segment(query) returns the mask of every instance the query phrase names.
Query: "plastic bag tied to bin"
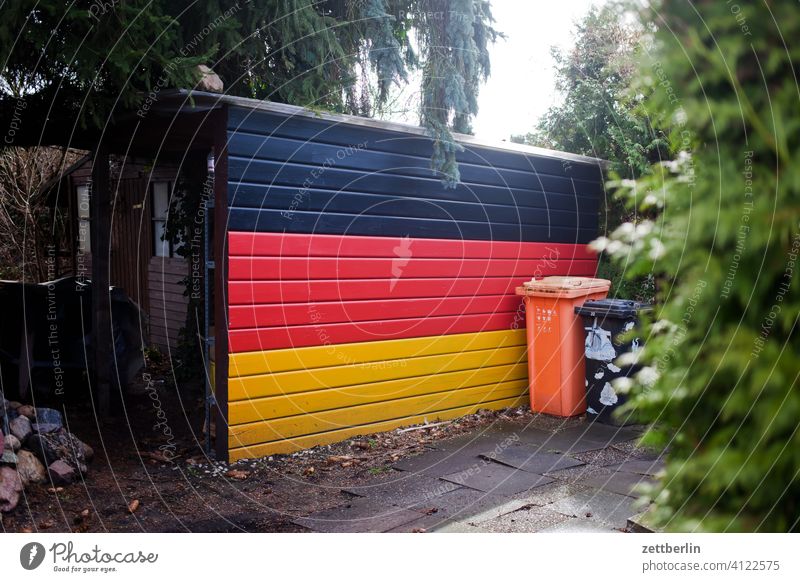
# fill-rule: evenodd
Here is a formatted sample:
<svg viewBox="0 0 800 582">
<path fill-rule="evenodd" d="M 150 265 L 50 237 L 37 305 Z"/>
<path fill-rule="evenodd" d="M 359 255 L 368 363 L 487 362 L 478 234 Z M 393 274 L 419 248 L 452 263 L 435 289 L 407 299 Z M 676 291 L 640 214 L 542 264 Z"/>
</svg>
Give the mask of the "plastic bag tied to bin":
<svg viewBox="0 0 800 582">
<path fill-rule="evenodd" d="M 592 327 L 585 327 L 586 332 L 585 347 L 585 357 L 589 359 L 610 362 L 615 359 L 617 354 L 612 342 L 612 333 L 597 325 L 596 317 Z"/>
</svg>

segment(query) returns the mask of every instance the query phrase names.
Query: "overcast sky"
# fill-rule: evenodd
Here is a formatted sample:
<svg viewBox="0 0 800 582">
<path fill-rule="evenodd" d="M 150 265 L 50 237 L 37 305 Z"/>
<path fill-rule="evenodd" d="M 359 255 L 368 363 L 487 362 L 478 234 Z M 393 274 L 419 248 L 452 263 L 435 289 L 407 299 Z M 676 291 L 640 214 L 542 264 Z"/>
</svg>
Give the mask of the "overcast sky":
<svg viewBox="0 0 800 582">
<path fill-rule="evenodd" d="M 573 23 L 587 13 L 592 4 L 600 4 L 603 0 L 491 0 L 497 28 L 507 35 L 507 40 L 498 42 L 491 50 L 492 76 L 481 89 L 479 100 L 480 110 L 473 124 L 475 135 L 486 139 L 499 140 L 508 139 L 511 134 L 527 133 L 549 106 L 559 101 L 555 92 L 550 47 L 554 45 L 569 47 L 572 43 Z"/>
</svg>

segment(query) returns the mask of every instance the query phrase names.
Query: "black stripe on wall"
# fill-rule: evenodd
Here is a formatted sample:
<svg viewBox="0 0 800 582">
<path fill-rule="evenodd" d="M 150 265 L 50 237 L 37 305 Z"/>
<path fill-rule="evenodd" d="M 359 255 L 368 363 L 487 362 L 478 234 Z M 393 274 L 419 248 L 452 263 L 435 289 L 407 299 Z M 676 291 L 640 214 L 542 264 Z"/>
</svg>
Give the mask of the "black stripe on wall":
<svg viewBox="0 0 800 582">
<path fill-rule="evenodd" d="M 598 167 L 486 148 L 473 148 L 461 161 L 462 184 L 449 190 L 428 170 L 430 141 L 421 137 L 305 118 L 282 118 L 277 115 L 232 108 L 229 123 L 229 230 L 420 237 L 431 238 L 587 243 L 597 235 L 599 199 L 604 189 Z M 490 158 L 504 166 L 489 165 Z M 541 173 L 540 166 L 552 173 Z"/>
</svg>

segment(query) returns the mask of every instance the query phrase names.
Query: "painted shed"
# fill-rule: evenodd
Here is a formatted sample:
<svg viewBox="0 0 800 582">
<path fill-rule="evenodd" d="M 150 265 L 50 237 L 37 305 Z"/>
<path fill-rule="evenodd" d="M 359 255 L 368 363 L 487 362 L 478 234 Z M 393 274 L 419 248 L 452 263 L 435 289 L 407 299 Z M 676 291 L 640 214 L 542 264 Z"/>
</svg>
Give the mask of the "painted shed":
<svg viewBox="0 0 800 582">
<path fill-rule="evenodd" d="M 430 171 L 431 142 L 418 127 L 337 115 L 321 115 L 299 108 L 234 98 L 221 98 L 227 106 L 226 296 L 228 452 L 231 459 L 282 453 L 410 424 L 454 418 L 484 408 L 500 408 L 525 403 L 527 388 L 525 332 L 516 286 L 532 277 L 558 274 L 595 275 L 596 259 L 585 245 L 597 236 L 599 204 L 603 194 L 602 166 L 596 159 L 502 143 L 490 145 L 466 136 L 458 138 L 465 150 L 458 155 L 462 184 L 449 190 Z"/>
</svg>

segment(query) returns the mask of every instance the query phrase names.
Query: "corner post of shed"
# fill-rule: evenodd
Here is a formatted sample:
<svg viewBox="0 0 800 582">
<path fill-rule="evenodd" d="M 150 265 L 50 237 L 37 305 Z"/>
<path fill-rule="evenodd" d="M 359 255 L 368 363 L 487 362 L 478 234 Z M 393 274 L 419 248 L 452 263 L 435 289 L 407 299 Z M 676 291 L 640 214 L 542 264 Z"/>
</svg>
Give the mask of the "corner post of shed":
<svg viewBox="0 0 800 582">
<path fill-rule="evenodd" d="M 214 283 L 215 359 L 215 387 L 216 415 L 215 424 L 216 428 L 215 449 L 217 459 L 228 461 L 228 369 L 229 365 L 228 346 L 228 312 L 227 308 L 228 294 L 227 283 L 228 279 L 227 240 L 228 206 L 228 171 L 227 142 L 228 108 L 224 105 L 214 113 L 213 132 L 215 162 L 214 185 L 214 224 L 213 237 Z"/>
<path fill-rule="evenodd" d="M 90 241 L 92 256 L 91 272 L 92 324 L 93 341 L 94 389 L 96 396 L 97 410 L 101 416 L 106 416 L 110 411 L 110 391 L 112 378 L 113 346 L 113 336 L 111 328 L 110 275 L 109 257 L 110 253 L 110 208 L 111 188 L 108 149 L 100 142 L 94 152 L 92 169 L 90 215 L 91 220 Z"/>
</svg>

